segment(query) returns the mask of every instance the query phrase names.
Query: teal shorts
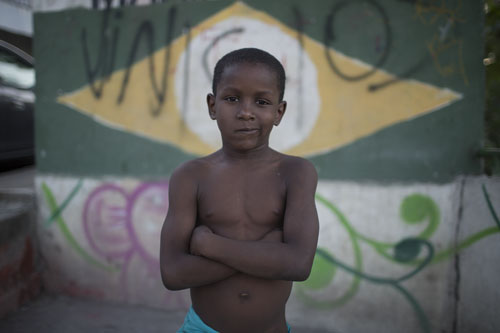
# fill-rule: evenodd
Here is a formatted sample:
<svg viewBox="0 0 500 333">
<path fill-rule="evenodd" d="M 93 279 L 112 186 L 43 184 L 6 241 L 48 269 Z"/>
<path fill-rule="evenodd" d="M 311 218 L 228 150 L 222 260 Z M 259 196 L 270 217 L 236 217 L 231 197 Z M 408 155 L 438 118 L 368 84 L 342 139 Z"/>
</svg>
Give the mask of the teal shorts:
<svg viewBox="0 0 500 333">
<path fill-rule="evenodd" d="M 191 306 L 186 316 L 183 324 L 181 328 L 176 333 L 219 333 L 207 325 L 206 325 L 196 313 Z M 288 331 L 290 333 L 291 331 L 290 326 L 287 323 Z"/>
</svg>

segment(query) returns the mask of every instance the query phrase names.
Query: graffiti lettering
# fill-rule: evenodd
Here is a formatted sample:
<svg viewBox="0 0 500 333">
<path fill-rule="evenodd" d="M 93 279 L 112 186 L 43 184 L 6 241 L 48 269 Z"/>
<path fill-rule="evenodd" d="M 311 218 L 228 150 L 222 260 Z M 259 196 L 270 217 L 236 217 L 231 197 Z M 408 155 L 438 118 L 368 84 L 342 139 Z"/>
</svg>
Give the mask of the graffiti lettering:
<svg viewBox="0 0 500 333">
<path fill-rule="evenodd" d="M 212 81 L 212 75 L 208 61 L 209 54 L 212 49 L 216 46 L 219 41 L 231 35 L 235 34 L 239 34 L 244 32 L 244 29 L 240 27 L 237 27 L 224 32 L 215 37 L 209 45 L 204 51 L 202 57 L 202 62 L 205 73 L 207 77 L 210 82 Z"/>
<path fill-rule="evenodd" d="M 109 30 L 109 24 L 111 12 L 108 7 L 103 16 L 100 31 L 99 50 L 95 66 L 91 65 L 90 57 L 88 48 L 87 37 L 87 30 L 83 28 L 81 35 L 81 40 L 85 70 L 90 87 L 95 98 L 100 98 L 102 94 L 105 82 L 108 79 L 114 68 L 117 42 L 119 33 L 118 28 L 115 27 L 111 36 L 107 33 Z M 120 17 L 117 11 L 116 18 Z M 96 82 L 99 77 L 101 79 L 96 83 Z"/>
<path fill-rule="evenodd" d="M 328 15 L 326 21 L 324 35 L 325 56 L 332 70 L 341 78 L 348 81 L 358 81 L 366 78 L 375 73 L 385 62 L 391 48 L 392 40 L 392 33 L 389 23 L 389 19 L 383 7 L 371 0 L 361 0 L 356 2 L 350 1 L 343 1 L 336 4 Z M 359 74 L 348 74 L 343 72 L 338 66 L 330 54 L 329 48 L 336 38 L 334 28 L 335 20 L 344 9 L 350 6 L 356 5 L 361 3 L 364 7 L 368 7 L 371 13 L 375 13 L 379 18 L 382 23 L 383 38 L 385 45 L 381 47 L 380 36 L 376 41 L 376 50 L 379 50 L 381 53 L 371 69 Z"/>
<path fill-rule="evenodd" d="M 167 46 L 161 80 L 161 85 L 159 88 L 156 79 L 155 63 L 152 54 L 154 50 L 153 39 L 154 41 L 154 29 L 152 23 L 148 21 L 143 22 L 140 26 L 134 38 L 127 63 L 127 68 L 121 87 L 117 102 L 119 104 L 123 102 L 127 85 L 129 81 L 133 63 L 134 63 L 139 44 L 143 35 L 145 36 L 149 52 L 148 62 L 149 64 L 149 75 L 152 87 L 158 102 L 158 105 L 151 110 L 153 116 L 158 116 L 161 107 L 165 101 L 165 97 L 167 89 L 167 78 L 170 61 L 170 44 L 172 37 L 176 14 L 176 7 L 171 7 L 168 13 L 166 37 L 165 45 Z"/>
<path fill-rule="evenodd" d="M 332 71 L 342 79 L 353 82 L 363 80 L 375 73 L 386 61 L 391 50 L 392 42 L 392 33 L 389 18 L 382 6 L 373 0 L 359 0 L 357 1 L 342 1 L 336 4 L 327 16 L 324 32 L 324 44 L 325 56 Z M 422 0 L 399 0 L 415 4 L 416 14 L 424 25 L 437 25 L 437 30 L 434 36 L 426 43 L 427 54 L 406 70 L 393 79 L 383 82 L 368 85 L 368 90 L 373 92 L 398 82 L 404 78 L 408 78 L 423 68 L 428 63 L 432 63 L 439 74 L 446 77 L 459 72 L 465 84 L 468 84 L 468 78 L 465 69 L 463 58 L 463 40 L 457 37 L 457 24 L 466 21 L 458 15 L 461 8 L 461 1 L 459 1 L 455 8 L 449 8 L 444 1 L 438 6 Z M 349 74 L 342 70 L 330 53 L 329 49 L 337 40 L 335 24 L 342 15 L 353 6 L 359 7 L 358 13 L 369 12 L 371 17 L 376 16 L 381 27 L 382 35 L 376 36 L 374 41 L 375 51 L 379 54 L 372 67 L 361 73 L 355 74 Z M 449 56 L 455 50 L 455 57 Z M 456 64 L 451 59 L 457 59 Z"/>
<path fill-rule="evenodd" d="M 117 99 L 117 104 L 121 104 L 124 100 L 127 87 L 131 76 L 132 66 L 136 59 L 137 53 L 142 40 L 145 40 L 148 53 L 149 76 L 153 92 L 157 102 L 156 105 L 151 106 L 151 115 L 157 116 L 166 100 L 167 82 L 171 54 L 170 49 L 176 17 L 176 7 L 172 7 L 168 10 L 166 24 L 165 44 L 167 48 L 163 65 L 163 69 L 160 83 L 157 82 L 155 61 L 153 57 L 155 29 L 150 21 L 145 21 L 141 23 L 134 37 L 128 56 L 126 69 L 119 93 Z M 83 28 L 81 36 L 81 40 L 85 69 L 90 88 L 95 98 L 99 99 L 102 95 L 104 87 L 115 67 L 116 53 L 119 36 L 119 28 L 115 26 L 111 35 L 109 34 L 109 30 L 111 11 L 110 9 L 111 1 L 108 0 L 106 9 L 103 15 L 100 31 L 100 38 L 98 55 L 95 65 L 92 66 L 88 49 L 87 30 Z M 118 20 L 121 16 L 120 11 L 116 11 L 115 16 Z"/>
</svg>

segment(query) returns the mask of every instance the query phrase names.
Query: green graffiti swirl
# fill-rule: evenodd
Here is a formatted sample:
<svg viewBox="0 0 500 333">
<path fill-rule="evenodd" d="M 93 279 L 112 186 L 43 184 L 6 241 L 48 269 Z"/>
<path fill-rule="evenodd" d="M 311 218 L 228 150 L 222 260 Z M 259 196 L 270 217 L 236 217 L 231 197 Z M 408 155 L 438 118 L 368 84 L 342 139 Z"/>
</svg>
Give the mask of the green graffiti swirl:
<svg viewBox="0 0 500 333">
<path fill-rule="evenodd" d="M 327 285 L 326 281 L 318 277 L 323 274 L 319 267 L 313 267 L 313 271 L 308 280 L 298 285 L 298 296 L 306 303 L 319 308 L 332 308 L 341 306 L 348 302 L 357 292 L 359 288 L 360 278 L 355 275 L 347 291 L 337 299 L 325 301 L 314 300 L 306 294 L 304 288 L 311 287 L 312 284 L 315 289 L 320 289 L 318 281 L 321 281 L 322 287 Z M 362 271 L 362 256 L 360 246 L 354 228 L 349 223 L 341 211 L 330 202 L 317 193 L 316 195 L 316 199 L 327 207 L 332 212 L 336 215 L 342 225 L 346 230 L 352 243 L 354 255 L 354 263 L 355 269 Z M 329 273 L 330 278 L 329 283 L 334 277 L 334 271 Z M 326 257 L 322 257 L 324 258 L 316 260 L 316 262 L 324 262 Z"/>
<path fill-rule="evenodd" d="M 420 305 L 416 300 L 400 283 L 412 277 L 422 270 L 432 259 L 434 252 L 433 245 L 423 239 L 409 238 L 402 241 L 410 243 L 418 244 L 419 250 L 423 246 L 427 247 L 427 255 L 423 263 L 410 272 L 398 278 L 390 278 L 378 277 L 364 273 L 349 266 L 337 260 L 324 250 L 320 249 L 317 250 L 316 254 L 324 258 L 333 264 L 358 277 L 377 284 L 385 284 L 390 286 L 402 294 L 413 308 L 419 320 L 421 327 L 424 332 L 430 332 L 430 325 L 426 316 Z"/>
<path fill-rule="evenodd" d="M 359 245 L 358 238 L 363 240 L 335 205 L 320 195 L 316 193 L 316 200 L 327 207 L 339 220 L 347 232 L 352 242 L 355 256 L 355 266 L 352 267 L 336 259 L 326 250 L 322 248 L 317 248 L 315 259 L 315 263 L 321 263 L 319 267 L 313 267 L 310 278 L 301 284 L 298 285 L 297 294 L 301 300 L 308 304 L 318 308 L 332 308 L 340 306 L 349 301 L 358 291 L 360 280 L 363 279 L 373 283 L 389 285 L 404 296 L 414 310 L 424 332 L 430 332 L 430 326 L 427 318 L 420 305 L 413 296 L 400 283 L 412 277 L 417 274 L 426 266 L 430 263 L 434 254 L 434 250 L 432 244 L 425 240 L 417 238 L 407 238 L 394 245 L 395 250 L 394 255 L 396 261 L 405 261 L 412 260 L 420 254 L 422 246 L 427 247 L 427 254 L 423 261 L 414 269 L 398 278 L 391 278 L 379 277 L 364 273 L 362 269 L 362 257 Z M 325 287 L 333 280 L 335 273 L 335 269 L 329 269 L 325 277 L 317 277 L 323 274 L 321 270 L 325 267 L 327 263 L 340 268 L 354 276 L 350 288 L 342 296 L 337 299 L 331 300 L 317 300 L 308 295 L 305 289 L 320 289 Z M 436 227 L 426 228 L 433 233 Z"/>
<path fill-rule="evenodd" d="M 435 232 L 439 226 L 440 222 L 440 214 L 438 206 L 435 203 L 430 197 L 420 194 L 412 194 L 406 197 L 405 197 L 400 206 L 400 215 L 403 221 L 409 224 L 419 224 L 428 221 L 427 227 L 418 235 L 414 235 L 415 238 L 424 239 L 429 239 Z M 388 243 L 380 242 L 359 233 L 357 233 L 360 239 L 361 239 L 374 248 L 375 251 L 385 258 L 393 262 L 399 263 L 416 265 L 420 264 L 420 260 L 399 260 L 400 256 L 392 255 L 389 251 L 396 248 L 399 243 Z M 400 249 L 400 252 L 411 249 L 407 247 L 404 247 Z M 415 255 L 412 259 L 416 259 Z"/>
<path fill-rule="evenodd" d="M 341 225 L 347 232 L 352 243 L 355 259 L 353 268 L 337 259 L 324 248 L 318 247 L 309 279 L 297 286 L 297 294 L 302 301 L 317 308 L 326 308 L 331 309 L 345 304 L 358 292 L 360 280 L 363 279 L 372 283 L 383 284 L 393 288 L 401 294 L 412 307 L 424 332 L 430 332 L 430 324 L 422 308 L 413 295 L 400 284 L 414 276 L 427 266 L 441 261 L 464 249 L 485 237 L 500 232 L 500 221 L 494 209 L 486 188 L 483 183 L 482 190 L 490 212 L 497 226 L 484 229 L 470 236 L 447 249 L 434 254 L 434 246 L 427 240 L 434 235 L 440 224 L 440 214 L 438 206 L 430 197 L 420 194 L 412 194 L 404 198 L 400 207 L 400 215 L 403 222 L 410 224 L 419 224 L 427 221 L 427 225 L 424 230 L 415 236 L 406 238 L 396 243 L 381 242 L 366 236 L 355 230 L 342 213 L 335 205 L 319 194 L 315 197 L 317 201 L 329 209 L 338 219 Z M 410 272 L 398 278 L 377 277 L 363 272 L 362 257 L 359 240 L 363 241 L 370 246 L 383 257 L 397 264 L 416 266 Z M 315 300 L 306 290 L 320 290 L 331 284 L 336 274 L 336 268 L 340 268 L 353 275 L 353 279 L 349 288 L 344 294 L 333 300 Z M 423 258 L 419 258 L 423 247 L 427 248 L 427 255 Z"/>
</svg>

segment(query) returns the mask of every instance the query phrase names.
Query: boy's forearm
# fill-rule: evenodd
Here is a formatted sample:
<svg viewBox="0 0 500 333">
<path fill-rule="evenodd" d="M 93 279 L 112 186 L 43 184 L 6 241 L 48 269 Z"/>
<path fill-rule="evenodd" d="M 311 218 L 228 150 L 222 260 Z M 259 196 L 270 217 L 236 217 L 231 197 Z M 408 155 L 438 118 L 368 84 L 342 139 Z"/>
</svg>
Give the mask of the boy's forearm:
<svg viewBox="0 0 500 333">
<path fill-rule="evenodd" d="M 178 290 L 202 286 L 218 282 L 227 278 L 236 273 L 234 269 L 223 264 L 203 257 L 188 254 L 184 254 L 176 259 L 171 261 L 176 263 L 170 265 L 168 260 L 162 265 L 161 269 L 162 279 L 165 286 L 171 290 Z"/>
<path fill-rule="evenodd" d="M 214 234 L 207 234 L 205 244 L 202 249 L 201 255 L 230 267 L 238 271 L 251 275 L 262 278 L 299 281 L 305 280 L 309 275 L 312 263 L 312 258 L 310 258 L 295 246 L 285 243 L 262 240 L 258 241 L 241 241 L 227 238 Z"/>
</svg>

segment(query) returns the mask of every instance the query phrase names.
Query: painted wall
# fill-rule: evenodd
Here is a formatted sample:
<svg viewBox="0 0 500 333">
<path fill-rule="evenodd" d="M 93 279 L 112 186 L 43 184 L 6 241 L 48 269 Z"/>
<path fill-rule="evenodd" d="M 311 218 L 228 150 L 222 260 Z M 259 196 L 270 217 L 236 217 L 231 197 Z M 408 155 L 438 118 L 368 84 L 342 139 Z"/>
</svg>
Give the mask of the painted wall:
<svg viewBox="0 0 500 333">
<path fill-rule="evenodd" d="M 321 175 L 316 198 L 321 224 L 320 239 L 311 277 L 304 283 L 295 284 L 286 313 L 289 321 L 344 332 L 498 332 L 500 321 L 494 313 L 500 299 L 495 280 L 500 271 L 495 255 L 499 250 L 500 180 L 478 176 L 481 162 L 474 156 L 481 143 L 484 99 L 482 56 L 482 5 L 472 1 L 412 1 L 338 0 L 314 2 L 314 7 L 299 1 L 221 1 L 181 1 L 145 6 L 125 6 L 104 10 L 106 1 L 88 1 L 87 7 L 35 14 L 35 50 L 37 77 L 36 126 L 39 215 L 38 233 L 47 265 L 45 284 L 49 289 L 81 296 L 175 309 L 189 307 L 188 292 L 169 292 L 161 286 L 158 263 L 159 232 L 168 208 L 168 178 L 173 169 L 183 161 L 214 151 L 220 143 L 216 126 L 209 118 L 203 103 L 211 85 L 211 73 L 218 58 L 232 49 L 248 46 L 263 47 L 282 61 L 287 72 L 287 111 L 283 123 L 273 132 L 271 145 L 277 149 L 311 159 Z M 60 0 L 54 9 L 65 7 Z"/>
<path fill-rule="evenodd" d="M 309 157 L 317 166 L 322 179 L 387 180 L 446 182 L 461 174 L 480 173 L 480 160 L 474 155 L 481 144 L 483 128 L 484 72 L 482 61 L 482 6 L 476 2 L 455 0 L 447 2 L 407 1 L 317 1 L 314 6 L 306 6 L 300 1 L 275 2 L 263 1 L 236 2 L 221 1 L 181 2 L 104 10 L 75 9 L 35 15 L 35 56 L 37 60 L 37 161 L 41 172 L 84 176 L 115 175 L 147 177 L 168 175 L 180 162 L 216 150 L 220 141 L 216 127 L 206 114 L 205 97 L 210 90 L 212 69 L 217 59 L 230 50 L 245 46 L 257 46 L 268 50 L 284 63 L 288 77 L 285 97 L 289 106 L 287 115 L 272 137 L 271 145 L 282 151 Z"/>
<path fill-rule="evenodd" d="M 496 332 L 500 329 L 497 313 L 500 291 L 496 287 L 500 269 L 497 256 L 500 250 L 500 180 L 483 177 L 464 177 L 447 184 L 395 184 L 387 185 L 341 181 L 320 181 L 316 198 L 320 221 L 320 238 L 311 276 L 307 281 L 295 284 L 287 309 L 288 320 L 292 323 L 305 324 L 347 332 Z M 187 291 L 171 292 L 162 287 L 159 270 L 159 234 L 168 206 L 168 181 L 142 181 L 131 178 L 110 178 L 103 179 L 48 176 L 37 177 L 40 212 L 39 237 L 47 265 L 46 284 L 49 289 L 79 296 L 155 306 L 165 309 L 188 308 L 190 301 Z"/>
</svg>

